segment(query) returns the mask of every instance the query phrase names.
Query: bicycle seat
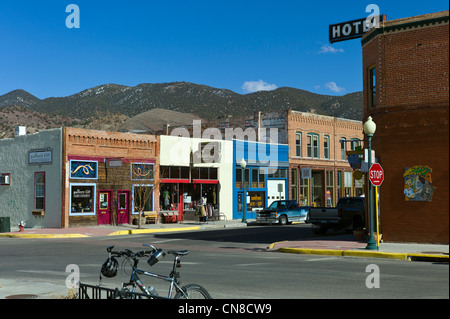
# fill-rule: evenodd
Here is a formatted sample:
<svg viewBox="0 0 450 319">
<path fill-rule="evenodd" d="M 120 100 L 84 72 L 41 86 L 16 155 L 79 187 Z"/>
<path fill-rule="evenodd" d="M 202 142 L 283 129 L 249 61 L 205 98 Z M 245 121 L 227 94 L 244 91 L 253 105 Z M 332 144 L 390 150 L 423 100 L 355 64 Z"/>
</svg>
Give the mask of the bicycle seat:
<svg viewBox="0 0 450 319">
<path fill-rule="evenodd" d="M 167 253 L 175 255 L 182 256 L 187 255 L 189 252 L 189 250 L 181 250 L 179 251 L 171 250 L 167 252 Z"/>
</svg>

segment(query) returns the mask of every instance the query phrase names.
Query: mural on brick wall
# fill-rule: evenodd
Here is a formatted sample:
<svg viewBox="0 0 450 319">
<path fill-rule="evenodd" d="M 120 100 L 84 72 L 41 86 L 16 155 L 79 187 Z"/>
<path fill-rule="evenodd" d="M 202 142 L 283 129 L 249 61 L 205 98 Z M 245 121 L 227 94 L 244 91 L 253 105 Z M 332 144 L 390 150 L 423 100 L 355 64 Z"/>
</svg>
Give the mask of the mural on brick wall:
<svg viewBox="0 0 450 319">
<path fill-rule="evenodd" d="M 405 201 L 425 201 L 430 202 L 432 198 L 435 188 L 430 184 L 432 183 L 431 176 L 432 169 L 428 166 L 424 165 L 412 166 L 414 167 L 405 168 L 405 172 L 403 176 L 405 181 L 404 190 L 405 197 Z"/>
</svg>

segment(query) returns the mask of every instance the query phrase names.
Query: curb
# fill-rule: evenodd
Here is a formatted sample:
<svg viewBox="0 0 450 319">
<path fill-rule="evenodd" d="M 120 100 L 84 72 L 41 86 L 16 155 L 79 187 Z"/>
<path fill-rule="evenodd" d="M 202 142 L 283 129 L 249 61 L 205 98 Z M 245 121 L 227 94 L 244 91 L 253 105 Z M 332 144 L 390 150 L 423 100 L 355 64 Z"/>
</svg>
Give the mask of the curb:
<svg viewBox="0 0 450 319">
<path fill-rule="evenodd" d="M 328 255 L 333 256 L 354 257 L 377 258 L 382 258 L 402 260 L 409 261 L 428 261 L 449 262 L 449 256 L 433 254 L 407 253 L 394 253 L 374 251 L 344 250 L 311 249 L 287 248 L 280 248 L 276 250 L 278 251 L 286 253 L 290 253 L 310 255 Z M 268 247 L 272 248 L 277 243 L 273 243 Z"/>
<path fill-rule="evenodd" d="M 191 227 L 171 228 L 151 229 L 144 229 L 132 230 L 118 231 L 108 234 L 108 236 L 130 235 L 135 234 L 151 233 L 170 232 L 181 231 L 196 230 L 200 230 L 200 226 L 195 226 Z"/>
<path fill-rule="evenodd" d="M 178 227 L 172 228 L 150 229 L 134 229 L 130 230 L 116 231 L 106 235 L 105 236 L 133 235 L 138 234 L 152 233 L 173 232 L 181 231 L 200 230 L 202 226 L 194 226 L 190 227 Z M 96 237 L 94 236 L 75 233 L 65 234 L 37 234 L 5 233 L 1 233 L 0 237 L 13 238 L 79 238 Z"/>
<path fill-rule="evenodd" d="M 80 238 L 91 237 L 91 236 L 80 234 L 75 234 L 77 233 L 71 234 L 15 234 L 9 233 L 7 234 L 0 234 L 0 239 L 1 237 L 14 238 Z"/>
</svg>

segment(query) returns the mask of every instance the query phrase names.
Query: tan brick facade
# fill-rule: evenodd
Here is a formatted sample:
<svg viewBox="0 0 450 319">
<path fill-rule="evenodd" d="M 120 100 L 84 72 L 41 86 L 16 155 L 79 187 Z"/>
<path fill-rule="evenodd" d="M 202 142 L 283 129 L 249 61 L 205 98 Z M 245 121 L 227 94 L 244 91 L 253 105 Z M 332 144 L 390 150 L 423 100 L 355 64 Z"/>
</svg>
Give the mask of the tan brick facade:
<svg viewBox="0 0 450 319">
<path fill-rule="evenodd" d="M 334 206 L 338 198 L 344 196 L 359 196 L 364 192 L 362 184 L 363 180 L 355 181 L 352 170 L 346 158 L 345 150 L 341 149 L 341 139 L 345 139 L 346 151 L 358 145 L 363 138 L 362 129 L 363 122 L 288 110 L 286 116 L 288 136 L 290 171 L 289 178 L 290 198 L 298 200 L 303 205 Z M 302 169 L 311 170 L 311 179 L 302 178 Z"/>
<path fill-rule="evenodd" d="M 449 62 L 449 38 L 448 11 L 432 14 L 384 22 L 383 28 L 372 30 L 362 38 L 365 117 L 371 116 L 378 127 L 373 138 L 373 148 L 385 172 L 385 179 L 380 188 L 380 221 L 384 240 L 398 242 L 449 243 Z M 430 185 L 435 189 L 431 201 L 418 201 L 406 200 L 404 172 L 406 168 L 420 165 L 432 168 Z M 369 71 L 374 66 L 376 70 L 376 102 L 374 107 L 371 103 L 370 75 Z"/>
<path fill-rule="evenodd" d="M 72 128 L 65 128 L 63 134 L 64 138 L 63 149 L 63 191 L 62 228 L 79 225 L 100 224 L 106 222 L 101 220 L 102 216 L 109 212 L 112 216 L 106 223 L 122 223 L 118 218 L 120 205 L 126 205 L 127 214 L 131 214 L 133 190 L 138 184 L 149 185 L 153 188 L 153 197 L 152 210 L 159 210 L 159 136 L 89 130 Z M 74 186 L 92 185 L 96 193 L 91 195 L 95 207 L 89 207 L 90 213 L 75 211 L 71 192 Z M 96 174 L 89 177 L 74 177 L 72 165 L 91 161 L 96 168 Z M 133 168 L 142 163 L 148 163 L 154 177 L 140 181 L 133 177 Z M 105 211 L 101 210 L 101 195 L 104 200 Z M 101 194 L 100 190 L 105 190 L 105 194 Z M 119 197 L 119 192 L 125 196 Z M 121 203 L 122 198 L 126 200 Z"/>
</svg>

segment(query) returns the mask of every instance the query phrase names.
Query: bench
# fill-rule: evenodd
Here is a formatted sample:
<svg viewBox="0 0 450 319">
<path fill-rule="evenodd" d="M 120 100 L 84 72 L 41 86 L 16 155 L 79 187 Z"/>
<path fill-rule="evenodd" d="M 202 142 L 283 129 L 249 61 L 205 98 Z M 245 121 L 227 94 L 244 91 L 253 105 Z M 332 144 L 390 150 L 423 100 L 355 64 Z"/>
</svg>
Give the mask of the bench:
<svg viewBox="0 0 450 319">
<path fill-rule="evenodd" d="M 145 224 L 149 224 L 152 223 L 156 224 L 158 221 L 158 215 L 156 211 L 145 211 L 144 210 L 143 215 L 145 222 Z"/>
</svg>

